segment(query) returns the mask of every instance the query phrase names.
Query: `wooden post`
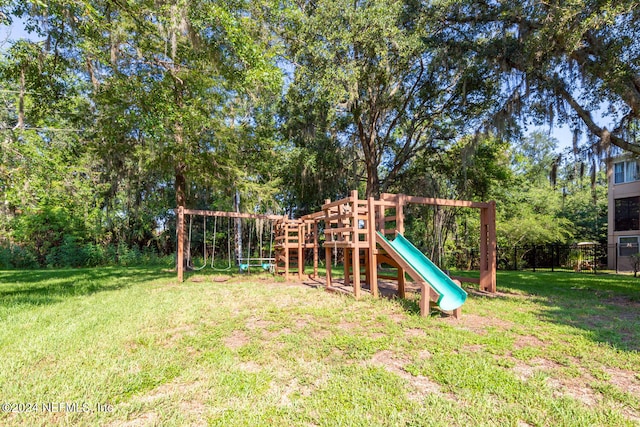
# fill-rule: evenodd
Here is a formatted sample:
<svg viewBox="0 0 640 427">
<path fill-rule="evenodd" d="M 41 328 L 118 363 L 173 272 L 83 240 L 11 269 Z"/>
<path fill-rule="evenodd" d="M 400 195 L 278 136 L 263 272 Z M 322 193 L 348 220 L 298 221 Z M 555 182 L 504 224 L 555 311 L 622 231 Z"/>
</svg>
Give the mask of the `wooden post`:
<svg viewBox="0 0 640 427">
<path fill-rule="evenodd" d="M 403 194 L 398 194 L 396 200 L 396 228 L 398 233 L 404 234 L 404 206 L 406 202 L 406 196 Z"/>
<path fill-rule="evenodd" d="M 397 273 L 397 277 L 398 287 L 397 296 L 402 299 L 406 299 L 406 282 L 405 273 L 401 266 L 398 266 Z"/>
<path fill-rule="evenodd" d="M 305 237 L 304 228 L 305 230 L 305 225 L 303 221 L 297 226 L 298 234 L 298 251 L 297 255 L 298 259 L 298 280 L 302 282 L 304 271 L 304 263 L 303 240 Z"/>
<path fill-rule="evenodd" d="M 497 244 L 495 220 L 496 220 L 496 208 L 495 201 L 490 201 L 488 207 L 482 208 L 480 213 L 481 221 L 480 248 L 480 290 L 492 293 L 496 293 L 496 248 Z"/>
<path fill-rule="evenodd" d="M 350 285 L 351 281 L 350 278 L 351 258 L 350 249 L 346 248 L 343 249 L 344 263 L 343 262 L 344 270 L 344 285 L 346 286 Z"/>
<path fill-rule="evenodd" d="M 461 307 L 456 308 L 458 309 L 453 310 L 452 314 L 455 319 L 461 319 L 462 309 Z M 460 287 L 462 287 L 461 282 L 458 280 L 453 280 L 456 285 Z"/>
<path fill-rule="evenodd" d="M 328 289 L 331 287 L 331 263 L 332 251 L 328 241 L 327 241 L 325 236 L 325 268 L 326 272 L 325 281 L 325 288 Z M 325 220 L 325 229 L 330 228 L 331 226 L 330 221 Z M 329 217 L 329 210 L 324 210 L 325 218 Z M 331 199 L 325 199 L 325 205 L 331 203 Z"/>
<path fill-rule="evenodd" d="M 360 279 L 360 261 L 359 248 L 354 248 L 356 249 L 351 249 L 352 260 L 353 276 L 353 280 L 354 296 L 357 300 L 360 296 L 361 290 L 360 288 L 361 286 Z"/>
<path fill-rule="evenodd" d="M 284 249 L 284 254 L 285 258 L 284 260 L 285 264 L 284 269 L 285 267 L 285 281 L 289 281 L 290 258 L 289 239 L 289 220 L 284 225 L 284 237 L 283 241 Z"/>
<path fill-rule="evenodd" d="M 330 246 L 325 246 L 325 258 L 326 272 L 325 285 L 326 289 L 330 288 L 331 286 L 331 259 L 332 251 Z"/>
<path fill-rule="evenodd" d="M 318 247 L 319 243 L 318 238 L 318 221 L 314 219 L 312 231 L 313 235 L 313 269 L 314 267 L 313 277 L 316 278 L 318 277 L 318 258 L 319 260 L 318 251 Z"/>
<path fill-rule="evenodd" d="M 368 248 L 364 248 L 364 258 L 360 260 L 364 262 L 365 273 L 364 280 L 365 284 L 369 284 L 370 291 L 371 289 L 371 281 L 369 263 L 369 250 Z"/>
<path fill-rule="evenodd" d="M 351 245 L 352 247 L 351 252 L 353 275 L 353 280 L 354 296 L 357 300 L 360 296 L 361 291 L 360 262 L 360 256 L 359 249 L 360 245 L 359 241 L 358 214 L 358 190 L 352 190 L 350 199 L 351 209 Z"/>
<path fill-rule="evenodd" d="M 377 225 L 376 230 L 381 232 L 384 233 L 385 227 L 385 206 L 381 205 L 380 205 L 378 206 L 377 207 Z"/>
<path fill-rule="evenodd" d="M 396 232 L 404 235 L 404 214 L 405 194 L 398 194 L 396 197 Z M 398 290 L 397 294 L 399 298 L 406 299 L 406 282 L 405 273 L 404 269 L 400 266 L 398 266 L 397 278 L 398 284 Z M 426 313 L 429 314 L 428 298 L 427 296 L 427 302 Z M 427 287 L 429 290 L 430 288 L 428 285 Z"/>
<path fill-rule="evenodd" d="M 368 232 L 367 236 L 368 244 L 368 258 L 367 267 L 369 287 L 372 295 L 376 298 L 379 296 L 377 270 L 377 258 L 376 235 L 376 230 L 375 201 L 373 197 L 368 197 L 368 218 L 367 222 Z"/>
<path fill-rule="evenodd" d="M 420 309 L 420 315 L 424 317 L 428 316 L 430 313 L 431 289 L 431 287 L 425 282 L 420 282 L 421 291 L 421 295 L 419 303 Z"/>
<path fill-rule="evenodd" d="M 177 274 L 178 282 L 183 282 L 184 278 L 184 207 L 180 205 L 178 209 L 177 226 Z"/>
</svg>

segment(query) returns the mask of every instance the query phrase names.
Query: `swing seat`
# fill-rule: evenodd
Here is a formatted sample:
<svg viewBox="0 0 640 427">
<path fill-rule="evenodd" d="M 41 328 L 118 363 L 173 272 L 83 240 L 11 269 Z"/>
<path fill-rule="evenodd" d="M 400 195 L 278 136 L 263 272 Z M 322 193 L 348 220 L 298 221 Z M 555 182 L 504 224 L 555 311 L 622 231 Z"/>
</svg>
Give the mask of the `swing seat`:
<svg viewBox="0 0 640 427">
<path fill-rule="evenodd" d="M 243 271 L 248 271 L 249 267 L 249 264 L 240 264 L 240 270 Z"/>
<path fill-rule="evenodd" d="M 262 269 L 265 271 L 270 271 L 272 267 L 270 263 L 262 263 Z"/>
</svg>

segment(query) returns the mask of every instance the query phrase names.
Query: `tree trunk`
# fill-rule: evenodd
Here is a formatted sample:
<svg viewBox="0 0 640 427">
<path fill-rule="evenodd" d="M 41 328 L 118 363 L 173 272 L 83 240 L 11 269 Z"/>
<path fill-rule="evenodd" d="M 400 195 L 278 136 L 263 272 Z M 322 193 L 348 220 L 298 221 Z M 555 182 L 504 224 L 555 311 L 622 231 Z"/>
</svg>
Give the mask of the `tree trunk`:
<svg viewBox="0 0 640 427">
<path fill-rule="evenodd" d="M 376 136 L 374 132 L 367 133 L 361 120 L 358 118 L 358 137 L 362 146 L 365 164 L 366 173 L 367 177 L 365 195 L 366 198 L 373 197 L 378 198 L 380 194 L 380 181 L 378 171 L 379 162 L 376 150 Z"/>
<path fill-rule="evenodd" d="M 186 207 L 186 189 L 187 185 L 186 180 L 187 165 L 184 159 L 184 150 L 181 148 L 185 145 L 184 138 L 184 128 L 179 117 L 174 123 L 174 134 L 175 142 L 178 148 L 178 157 L 175 161 L 175 194 L 177 207 Z M 178 79 L 174 79 L 174 96 L 176 107 L 180 110 L 183 106 L 183 89 L 182 82 Z M 188 269 L 188 259 L 190 259 L 190 249 L 187 243 L 187 233 L 183 234 L 183 246 L 186 252 L 183 258 L 183 268 Z"/>
<path fill-rule="evenodd" d="M 373 197 L 378 198 L 380 194 L 380 183 L 378 175 L 377 164 L 370 162 L 370 159 L 365 159 L 367 172 L 367 183 L 365 193 L 365 198 Z"/>
</svg>

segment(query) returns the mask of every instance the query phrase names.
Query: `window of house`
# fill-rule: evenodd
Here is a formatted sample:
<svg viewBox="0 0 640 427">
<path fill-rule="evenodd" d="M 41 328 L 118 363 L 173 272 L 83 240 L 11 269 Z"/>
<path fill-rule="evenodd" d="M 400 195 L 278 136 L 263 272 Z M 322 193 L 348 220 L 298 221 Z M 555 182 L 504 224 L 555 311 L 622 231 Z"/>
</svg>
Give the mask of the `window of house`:
<svg viewBox="0 0 640 427">
<path fill-rule="evenodd" d="M 621 163 L 615 163 L 614 166 L 614 180 L 615 184 L 624 183 L 624 162 L 619 162 Z"/>
<path fill-rule="evenodd" d="M 615 199 L 615 206 L 614 231 L 640 230 L 640 197 L 632 197 L 628 198 Z"/>
<path fill-rule="evenodd" d="M 637 160 L 632 160 L 628 161 L 619 162 L 614 164 L 614 183 L 617 184 L 636 181 L 640 179 L 640 165 Z"/>
<path fill-rule="evenodd" d="M 619 239 L 619 256 L 623 257 L 624 256 L 631 256 L 639 252 L 639 236 L 620 236 Z"/>
</svg>

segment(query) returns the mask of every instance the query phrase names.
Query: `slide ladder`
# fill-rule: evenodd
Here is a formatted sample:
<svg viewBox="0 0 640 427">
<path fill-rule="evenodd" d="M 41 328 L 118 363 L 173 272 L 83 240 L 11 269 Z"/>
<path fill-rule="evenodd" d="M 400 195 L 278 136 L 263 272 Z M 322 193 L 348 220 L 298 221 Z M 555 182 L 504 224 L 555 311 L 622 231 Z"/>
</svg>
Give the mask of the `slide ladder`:
<svg viewBox="0 0 640 427">
<path fill-rule="evenodd" d="M 395 261 L 417 282 L 426 282 L 438 295 L 437 305 L 443 310 L 450 311 L 455 310 L 462 306 L 467 297 L 467 293 L 446 274 L 440 269 L 407 239 L 402 234 L 398 233 L 395 239 L 391 241 L 378 231 L 376 241 L 387 253 Z M 428 308 L 429 295 L 421 295 Z"/>
</svg>

